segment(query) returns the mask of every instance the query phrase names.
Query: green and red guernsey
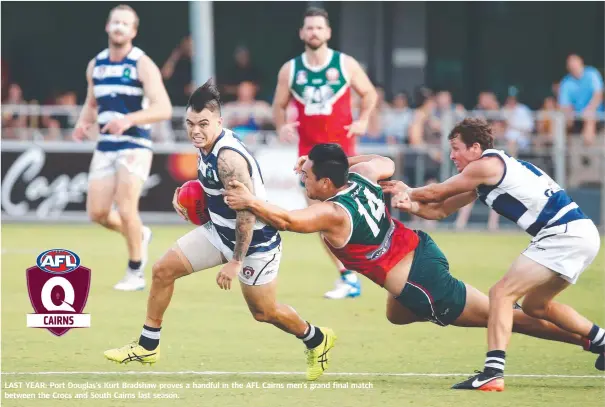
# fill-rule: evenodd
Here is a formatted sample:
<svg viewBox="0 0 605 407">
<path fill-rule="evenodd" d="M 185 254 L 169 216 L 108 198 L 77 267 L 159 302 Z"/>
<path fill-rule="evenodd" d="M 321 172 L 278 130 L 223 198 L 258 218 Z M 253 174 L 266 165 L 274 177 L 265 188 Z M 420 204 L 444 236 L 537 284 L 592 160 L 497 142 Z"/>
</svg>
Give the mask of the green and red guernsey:
<svg viewBox="0 0 605 407">
<path fill-rule="evenodd" d="M 306 62 L 305 53 L 301 54 L 292 60 L 289 84 L 298 115 L 299 151 L 299 156 L 306 155 L 316 144 L 327 143 L 338 143 L 349 157 L 355 155 L 355 137 L 348 138 L 345 126 L 352 124 L 351 99 L 351 93 L 348 79 L 344 64 L 344 54 L 329 48 L 327 63 L 318 67 L 310 67 Z"/>
<path fill-rule="evenodd" d="M 351 229 L 351 234 L 345 245 L 340 248 L 335 248 L 326 241 L 328 247 L 347 269 L 355 271 L 367 277 L 378 285 L 383 286 L 388 272 L 419 244 L 419 236 L 412 230 L 407 228 L 400 222 L 391 218 L 384 203 L 382 190 L 379 185 L 356 173 L 351 172 L 348 178 L 348 187 L 326 201 L 342 206 L 350 217 Z"/>
</svg>

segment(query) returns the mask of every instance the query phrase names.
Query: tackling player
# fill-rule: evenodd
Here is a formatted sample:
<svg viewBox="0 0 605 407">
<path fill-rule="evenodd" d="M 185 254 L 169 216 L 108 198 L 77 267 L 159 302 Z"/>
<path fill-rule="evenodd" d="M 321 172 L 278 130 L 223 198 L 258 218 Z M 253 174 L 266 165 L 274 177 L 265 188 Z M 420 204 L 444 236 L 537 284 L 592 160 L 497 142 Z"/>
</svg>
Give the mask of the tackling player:
<svg viewBox="0 0 605 407">
<path fill-rule="evenodd" d="M 142 50 L 132 44 L 138 29 L 139 19 L 136 13 L 130 6 L 120 5 L 111 10 L 106 26 L 110 45 L 89 62 L 86 73 L 88 85 L 86 100 L 73 133 L 73 139 L 82 140 L 97 122 L 100 128 L 100 133 L 90 166 L 87 202 L 87 212 L 92 221 L 125 236 L 129 257 L 125 277 L 115 285 L 115 289 L 124 291 L 141 290 L 145 287 L 144 270 L 147 260 L 147 247 L 151 239 L 151 229 L 142 225 L 138 208 L 142 186 L 149 175 L 152 159 L 152 144 L 149 124 L 171 118 L 172 107 L 157 66 Z M 115 201 L 116 209 L 111 209 Z"/>
<path fill-rule="evenodd" d="M 600 247 L 600 237 L 596 227 L 564 190 L 543 171 L 531 163 L 516 159 L 499 150 L 493 149 L 493 139 L 490 126 L 482 119 L 465 119 L 450 132 L 451 157 L 460 173 L 444 182 L 419 188 L 409 188 L 399 181 L 384 183 L 385 191 L 397 194 L 394 204 L 427 219 L 439 219 L 445 217 L 478 198 L 499 214 L 516 223 L 533 238 L 526 250 L 517 258 L 503 278 L 490 289 L 489 300 L 488 350 L 483 372 L 452 387 L 457 389 L 504 390 L 505 352 L 510 339 L 513 316 L 512 305 L 523 296 L 522 308 L 525 313 L 535 318 L 549 321 L 566 331 L 589 339 L 599 355 L 595 367 L 600 370 L 605 370 L 605 331 L 570 307 L 552 300 L 562 291 L 577 281 L 580 275 L 595 259 Z"/>
<path fill-rule="evenodd" d="M 338 143 L 349 157 L 355 155 L 355 136 L 364 135 L 367 129 L 369 117 L 376 104 L 377 97 L 376 90 L 357 61 L 352 57 L 328 47 L 331 31 L 327 12 L 321 8 L 310 7 L 305 13 L 299 35 L 305 46 L 305 52 L 285 63 L 279 71 L 273 106 L 275 125 L 281 140 L 290 142 L 298 136 L 298 157 L 307 155 L 313 146 L 320 143 Z M 358 276 L 347 269 L 328 251 L 332 260 L 341 273 L 335 288 L 324 295 L 328 298 L 337 299 L 360 296 L 360 285 Z M 361 97 L 361 105 L 358 118 L 354 121 L 352 115 L 351 88 Z M 298 122 L 286 123 L 286 110 L 292 98 L 297 109 Z M 306 196 L 308 205 L 314 203 Z"/>
<path fill-rule="evenodd" d="M 163 316 L 170 302 L 176 279 L 223 264 L 217 276 L 217 284 L 223 289 L 230 289 L 233 279 L 238 277 L 244 298 L 253 316 L 257 321 L 269 323 L 280 329 L 301 339 L 307 348 L 307 380 L 316 380 L 328 366 L 330 351 L 334 345 L 336 337 L 331 329 L 315 327 L 301 318 L 291 306 L 276 302 L 277 276 L 282 253 L 281 237 L 276 229 L 257 220 L 254 214 L 246 210 L 235 211 L 227 207 L 221 194 L 233 179 L 248 187 L 260 199 L 265 199 L 265 191 L 260 168 L 255 160 L 229 129 L 223 128 L 221 114 L 219 93 L 213 85 L 206 83 L 192 94 L 186 109 L 186 126 L 188 135 L 194 146 L 199 149 L 198 178 L 203 187 L 211 220 L 180 238 L 153 267 L 153 279 L 147 307 L 147 316 L 140 339 L 123 347 L 106 351 L 105 357 L 120 364 L 135 361 L 142 363 L 155 363 L 160 357 L 159 339 Z M 173 204 L 178 213 L 186 218 L 186 212 L 177 202 L 178 188 L 173 199 Z"/>
<path fill-rule="evenodd" d="M 382 156 L 359 156 L 347 158 L 343 150 L 336 144 L 322 144 L 314 146 L 308 157 L 302 157 L 298 163 L 308 196 L 323 202 L 301 210 L 287 211 L 254 196 L 241 182 L 233 181 L 225 194 L 225 200 L 232 209 L 240 210 L 247 209 L 264 221 L 278 229 L 302 233 L 320 232 L 327 245 L 345 266 L 364 275 L 389 292 L 386 314 L 389 321 L 395 324 L 406 324 L 428 320 L 440 326 L 487 327 L 490 304 L 487 296 L 468 284 L 454 278 L 450 273 L 447 259 L 427 233 L 409 229 L 389 215 L 383 201 L 383 191 L 376 181 L 393 176 L 394 162 Z M 530 316 L 510 305 L 514 318 L 513 331 L 536 337 L 583 346 L 587 350 L 596 351 L 588 340 L 580 335 L 567 332 L 548 322 Z"/>
</svg>

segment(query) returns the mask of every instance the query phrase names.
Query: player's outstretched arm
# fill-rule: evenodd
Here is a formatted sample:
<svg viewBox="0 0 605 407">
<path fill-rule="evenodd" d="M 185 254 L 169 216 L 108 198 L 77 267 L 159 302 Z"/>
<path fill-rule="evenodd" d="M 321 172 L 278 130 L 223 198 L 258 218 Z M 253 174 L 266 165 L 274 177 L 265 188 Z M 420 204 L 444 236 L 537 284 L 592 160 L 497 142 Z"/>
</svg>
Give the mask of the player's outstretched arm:
<svg viewBox="0 0 605 407">
<path fill-rule="evenodd" d="M 87 86 L 87 93 L 85 101 L 72 136 L 76 140 L 81 140 L 86 137 L 89 129 L 95 124 L 97 117 L 97 104 L 94 96 L 93 79 L 92 79 L 95 63 L 94 59 L 89 62 L 86 70 Z"/>
<path fill-rule="evenodd" d="M 442 183 L 437 183 L 418 188 L 408 188 L 406 191 L 412 201 L 423 202 L 421 203 L 442 202 L 451 197 L 468 192 L 474 191 L 478 186 L 483 184 L 490 185 L 496 184 L 501 178 L 504 170 L 504 165 L 500 159 L 496 157 L 486 157 L 469 163 L 462 172 L 450 178 Z"/>
<path fill-rule="evenodd" d="M 394 196 L 392 202 L 392 206 L 425 219 L 432 220 L 442 220 L 458 210 L 474 201 L 478 197 L 475 191 L 459 194 L 445 200 L 446 201 L 435 203 L 421 203 L 414 201 L 410 201 L 408 195 L 402 195 Z"/>
<path fill-rule="evenodd" d="M 133 125 L 137 125 L 148 124 L 164 120 L 169 120 L 172 116 L 172 106 L 164 84 L 161 73 L 158 67 L 147 55 L 143 55 L 137 63 L 137 72 L 142 83 L 145 96 L 149 101 L 148 108 L 129 114 L 128 118 Z"/>
<path fill-rule="evenodd" d="M 231 184 L 229 189 L 225 191 L 225 202 L 234 210 L 247 209 L 251 211 L 260 219 L 279 230 L 300 233 L 331 232 L 343 225 L 346 220 L 346 214 L 335 205 L 327 202 L 322 202 L 301 210 L 290 211 L 268 203 L 252 195 L 248 189 L 241 183 L 234 181 Z"/>
<path fill-rule="evenodd" d="M 360 155 L 347 158 L 350 171 L 357 173 L 374 182 L 389 178 L 394 174 L 395 168 L 395 163 L 390 158 L 378 155 Z M 294 169 L 297 174 L 301 174 L 304 163 L 308 160 L 308 156 L 300 156 Z"/>
<path fill-rule="evenodd" d="M 391 158 L 378 155 L 358 155 L 360 156 L 349 157 L 348 161 L 349 163 L 350 171 L 357 173 L 365 177 L 374 182 L 389 178 L 395 173 L 395 164 Z"/>
</svg>

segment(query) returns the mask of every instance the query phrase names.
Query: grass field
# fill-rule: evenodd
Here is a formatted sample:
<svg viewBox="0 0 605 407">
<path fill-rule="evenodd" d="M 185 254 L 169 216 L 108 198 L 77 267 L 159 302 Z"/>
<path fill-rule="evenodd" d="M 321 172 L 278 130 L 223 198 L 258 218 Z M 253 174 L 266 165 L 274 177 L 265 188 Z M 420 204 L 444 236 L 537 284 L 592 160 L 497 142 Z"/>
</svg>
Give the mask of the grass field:
<svg viewBox="0 0 605 407">
<path fill-rule="evenodd" d="M 108 348 L 122 345 L 139 335 L 144 319 L 148 290 L 132 293 L 115 292 L 112 287 L 123 275 L 126 258 L 124 243 L 118 236 L 93 226 L 64 226 L 2 225 L 2 406 L 75 406 L 83 402 L 76 395 L 87 395 L 87 406 L 284 406 L 305 405 L 324 406 L 556 406 L 604 406 L 604 378 L 593 367 L 595 357 L 578 347 L 514 335 L 507 356 L 507 389 L 504 393 L 455 392 L 448 387 L 482 366 L 486 347 L 486 331 L 481 329 L 443 328 L 427 323 L 404 327 L 391 326 L 384 316 L 386 293 L 364 278 L 362 296 L 356 300 L 328 301 L 321 297 L 337 277 L 315 236 L 284 234 L 284 254 L 280 275 L 279 300 L 293 306 L 303 317 L 315 324 L 332 327 L 339 337 L 328 374 L 315 383 L 324 387 L 311 389 L 304 381 L 304 356 L 302 343 L 268 325 L 259 324 L 251 318 L 238 287 L 228 293 L 216 288 L 215 269 L 179 280 L 162 329 L 162 360 L 152 367 L 135 365 L 121 366 L 107 362 L 101 353 Z M 85 312 L 92 314 L 92 328 L 72 330 L 60 338 L 45 330 L 26 328 L 26 314 L 33 312 L 26 289 L 25 268 L 33 266 L 40 251 L 58 247 L 78 252 L 83 265 L 92 269 L 92 285 Z M 433 233 L 435 239 L 449 259 L 453 274 L 486 292 L 530 240 L 522 234 Z M 604 324 L 605 261 L 603 248 L 597 261 L 583 275 L 578 283 L 558 298 L 591 319 Z M 157 226 L 151 246 L 151 261 L 156 260 L 188 227 Z M 156 384 L 156 389 L 122 388 L 124 383 Z M 26 382 L 45 383 L 46 389 L 26 388 Z M 34 394 L 36 399 L 13 399 L 14 394 Z M 82 390 L 81 386 L 119 386 Z M 213 382 L 221 388 L 198 388 Z M 83 372 L 68 375 L 41 372 Z M 587 377 L 550 377 L 546 375 L 591 376 Z M 157 400 L 158 395 L 179 398 Z M 23 388 L 9 388 L 19 382 Z M 112 398 L 91 398 L 105 394 Z M 40 392 L 51 398 L 39 399 Z M 515 375 L 535 375 L 539 377 L 520 377 Z M 136 398 L 118 398 L 128 394 Z"/>
</svg>

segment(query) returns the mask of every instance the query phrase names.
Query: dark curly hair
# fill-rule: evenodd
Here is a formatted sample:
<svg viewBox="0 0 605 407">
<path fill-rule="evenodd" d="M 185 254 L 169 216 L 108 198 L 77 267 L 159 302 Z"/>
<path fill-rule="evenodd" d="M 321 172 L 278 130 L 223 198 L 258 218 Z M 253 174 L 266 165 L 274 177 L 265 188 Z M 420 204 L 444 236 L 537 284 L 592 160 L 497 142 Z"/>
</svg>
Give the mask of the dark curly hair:
<svg viewBox="0 0 605 407">
<path fill-rule="evenodd" d="M 448 139 L 451 140 L 459 136 L 462 142 L 469 148 L 475 143 L 478 143 L 483 151 L 489 149 L 493 148 L 494 140 L 491 127 L 484 119 L 478 118 L 466 118 L 455 126 L 449 134 Z"/>
</svg>

